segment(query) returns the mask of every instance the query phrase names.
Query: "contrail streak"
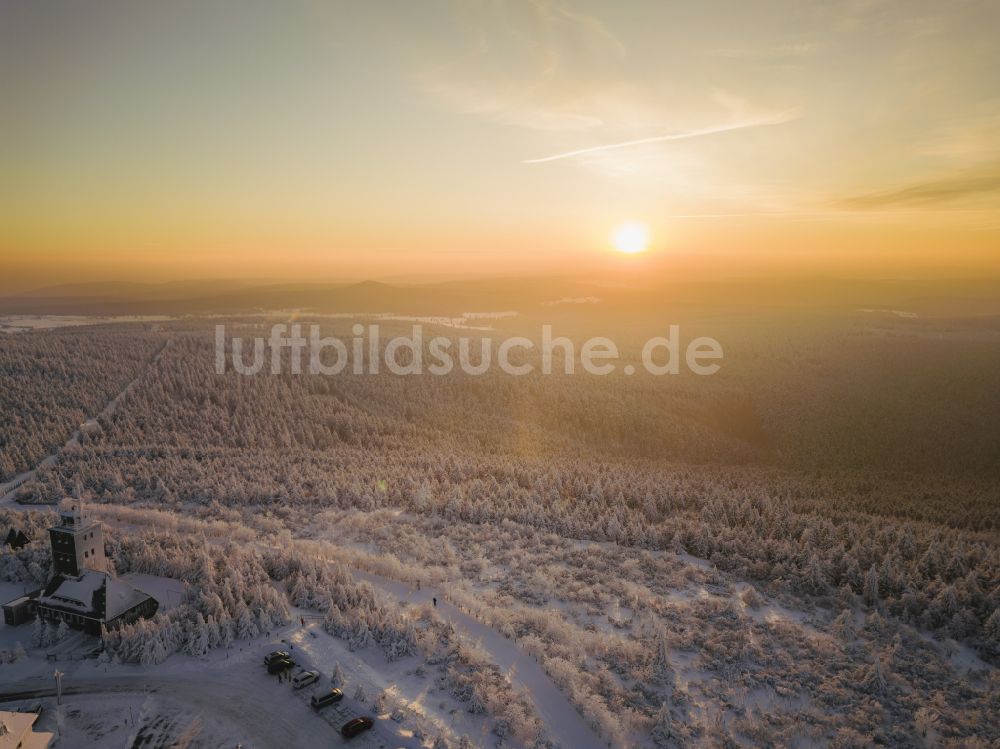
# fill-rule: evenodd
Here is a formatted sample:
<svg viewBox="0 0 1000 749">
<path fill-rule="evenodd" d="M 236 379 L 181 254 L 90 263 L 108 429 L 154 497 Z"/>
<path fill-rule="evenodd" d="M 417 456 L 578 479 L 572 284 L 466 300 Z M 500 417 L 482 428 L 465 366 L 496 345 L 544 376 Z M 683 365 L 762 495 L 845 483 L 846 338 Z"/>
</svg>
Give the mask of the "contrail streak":
<svg viewBox="0 0 1000 749">
<path fill-rule="evenodd" d="M 656 136 L 616 143 L 599 145 L 543 157 L 524 160 L 523 163 L 530 164 L 543 163 L 593 153 L 623 148 L 650 143 L 681 140 L 761 126 L 781 124 L 796 119 L 798 115 L 788 114 L 772 119 L 753 121 L 735 124 L 718 126 L 691 131 Z"/>
</svg>

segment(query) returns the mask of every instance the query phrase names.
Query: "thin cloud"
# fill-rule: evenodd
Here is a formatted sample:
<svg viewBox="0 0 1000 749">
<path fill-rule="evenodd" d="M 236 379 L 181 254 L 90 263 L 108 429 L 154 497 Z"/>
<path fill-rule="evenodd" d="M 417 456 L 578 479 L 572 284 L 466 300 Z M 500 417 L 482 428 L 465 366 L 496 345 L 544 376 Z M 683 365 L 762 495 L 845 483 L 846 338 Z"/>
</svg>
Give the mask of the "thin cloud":
<svg viewBox="0 0 1000 749">
<path fill-rule="evenodd" d="M 632 147 L 645 144 L 682 140 L 757 127 L 782 124 L 799 118 L 798 113 L 787 113 L 777 117 L 732 124 L 715 126 L 691 131 L 661 135 L 621 142 L 599 145 L 532 159 L 527 159 L 522 162 L 528 164 L 546 163 L 558 160 L 607 151 Z"/>
<path fill-rule="evenodd" d="M 931 204 L 990 194 L 1000 192 L 1000 161 L 974 170 L 970 170 L 946 177 L 913 184 L 902 188 L 881 192 L 852 196 L 841 200 L 840 205 L 847 208 L 866 210 L 872 210 L 886 207 Z"/>
<path fill-rule="evenodd" d="M 626 54 L 625 44 L 596 16 L 581 12 L 562 0 L 461 0 L 455 5 L 461 10 L 457 18 L 462 41 L 425 51 L 426 58 L 417 64 L 416 83 L 423 91 L 460 112 L 484 117 L 506 124 L 541 131 L 575 131 L 601 126 L 605 121 L 600 104 L 607 74 Z"/>
</svg>

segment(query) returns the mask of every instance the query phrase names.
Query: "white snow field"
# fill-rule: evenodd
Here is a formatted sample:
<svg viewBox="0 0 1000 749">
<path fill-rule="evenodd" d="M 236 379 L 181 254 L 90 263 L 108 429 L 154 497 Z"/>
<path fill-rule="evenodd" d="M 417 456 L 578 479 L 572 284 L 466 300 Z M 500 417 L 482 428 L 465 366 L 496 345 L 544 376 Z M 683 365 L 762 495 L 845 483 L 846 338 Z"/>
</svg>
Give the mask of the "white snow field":
<svg viewBox="0 0 1000 749">
<path fill-rule="evenodd" d="M 511 640 L 448 603 L 440 589 L 422 586 L 420 591 L 405 584 L 365 572 L 355 572 L 357 578 L 366 580 L 379 589 L 388 593 L 401 602 L 427 604 L 437 597 L 437 613 L 453 624 L 458 631 L 484 651 L 508 676 L 515 685 L 524 689 L 531 700 L 553 739 L 566 748 L 597 749 L 606 745 L 586 724 L 582 716 L 557 688 L 535 659 L 523 651 Z"/>
<path fill-rule="evenodd" d="M 0 667 L 0 703 L 6 710 L 43 705 L 39 729 L 55 731 L 61 738 L 60 746 L 86 749 L 119 746 L 167 747 L 172 746 L 272 748 L 345 745 L 338 728 L 352 717 L 371 714 L 370 704 L 358 704 L 352 696 L 358 683 L 366 683 L 373 700 L 377 693 L 373 687 L 392 688 L 391 674 L 376 662 L 382 657 L 374 651 L 355 654 L 318 627 L 302 627 L 296 622 L 272 634 L 197 658 L 176 654 L 158 666 L 104 664 L 94 660 L 46 660 L 44 650 L 30 650 L 27 658 Z M 317 685 L 299 690 L 267 673 L 261 658 L 272 650 L 290 646 L 299 669 L 317 668 L 324 674 Z M 420 744 L 408 729 L 383 715 L 373 730 L 351 740 L 349 746 L 365 749 L 419 748 Z M 329 673 L 337 659 L 348 679 L 343 702 L 316 712 L 308 705 L 311 693 L 330 687 Z M 450 711 L 460 711 L 453 701 L 441 696 L 428 712 L 437 713 L 436 723 L 451 722 Z M 427 683 L 411 679 L 414 688 L 397 690 L 400 695 L 411 695 L 415 705 L 427 692 Z M 3 628 L 5 641 L 13 631 L 30 640 L 30 624 Z M 54 669 L 62 670 L 62 705 L 56 707 Z M 446 702 L 446 710 L 438 709 L 438 702 Z M 406 663 L 393 664 L 402 670 Z"/>
</svg>

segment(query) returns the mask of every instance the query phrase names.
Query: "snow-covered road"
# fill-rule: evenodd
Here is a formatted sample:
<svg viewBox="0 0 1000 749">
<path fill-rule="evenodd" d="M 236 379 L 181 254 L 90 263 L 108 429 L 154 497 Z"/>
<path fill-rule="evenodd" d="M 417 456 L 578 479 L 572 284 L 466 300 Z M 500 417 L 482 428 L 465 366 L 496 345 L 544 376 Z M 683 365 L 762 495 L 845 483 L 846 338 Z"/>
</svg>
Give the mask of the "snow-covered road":
<svg viewBox="0 0 1000 749">
<path fill-rule="evenodd" d="M 459 635 L 480 647 L 494 663 L 506 673 L 514 685 L 523 690 L 546 727 L 551 738 L 565 749 L 602 749 L 608 745 L 591 728 L 569 700 L 556 686 L 537 661 L 514 642 L 480 621 L 447 602 L 443 593 L 435 587 L 424 586 L 419 591 L 405 583 L 347 566 L 356 579 L 366 581 L 396 600 L 412 603 L 430 603 L 435 596 L 438 600 L 436 611 L 454 626 Z M 277 546 L 258 541 L 256 545 L 263 549 L 273 549 Z M 128 523 L 112 523 L 121 527 L 132 528 Z M 220 542 L 220 539 L 209 539 L 210 543 Z M 29 509 L 16 504 L 17 509 Z"/>
<path fill-rule="evenodd" d="M 357 579 L 364 580 L 398 600 L 414 603 L 430 603 L 435 596 L 437 603 L 436 611 L 454 626 L 458 634 L 479 645 L 488 655 L 491 661 L 501 668 L 516 686 L 525 691 L 553 739 L 566 749 L 602 749 L 607 746 L 588 725 L 585 720 L 535 660 L 512 641 L 478 620 L 445 601 L 442 592 L 434 588 L 424 587 L 419 591 L 406 584 L 367 572 L 351 569 Z"/>
<path fill-rule="evenodd" d="M 349 566 L 342 559 L 332 560 L 346 565 L 357 580 L 363 580 L 400 602 L 430 603 L 435 596 L 438 600 L 436 612 L 454 626 L 459 635 L 480 647 L 494 663 L 506 673 L 514 685 L 523 690 L 546 727 L 551 738 L 565 749 L 603 749 L 608 745 L 593 730 L 569 700 L 556 686 L 537 661 L 512 641 L 479 620 L 447 602 L 442 591 L 431 586 L 423 586 L 419 591 L 408 584 Z M 262 549 L 276 549 L 276 545 L 258 541 L 255 545 Z M 128 523 L 113 523 L 125 528 L 132 528 Z M 209 543 L 219 543 L 222 539 L 208 538 Z"/>
<path fill-rule="evenodd" d="M 192 719 L 202 714 L 209 720 L 231 725 L 236 733 L 234 740 L 252 741 L 254 746 L 279 748 L 289 747 L 327 746 L 342 740 L 324 723 L 320 722 L 304 702 L 294 698 L 287 690 L 279 689 L 263 674 L 255 674 L 253 680 L 262 682 L 271 689 L 264 689 L 245 683 L 241 686 L 238 680 L 219 678 L 208 671 L 204 676 L 171 674 L 152 669 L 145 675 L 131 675 L 115 670 L 105 675 L 97 674 L 65 678 L 63 686 L 64 699 L 77 694 L 92 695 L 102 694 L 151 693 L 167 697 L 185 708 Z M 50 679 L 34 679 L 3 684 L 0 702 L 55 696 L 55 689 Z"/>
</svg>

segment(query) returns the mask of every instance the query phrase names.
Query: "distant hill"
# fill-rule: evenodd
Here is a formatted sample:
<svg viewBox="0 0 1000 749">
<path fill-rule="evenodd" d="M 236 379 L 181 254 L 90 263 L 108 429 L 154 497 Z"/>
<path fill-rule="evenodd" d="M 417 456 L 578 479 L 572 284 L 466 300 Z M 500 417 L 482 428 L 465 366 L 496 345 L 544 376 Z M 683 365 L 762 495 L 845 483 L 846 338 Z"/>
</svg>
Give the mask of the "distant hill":
<svg viewBox="0 0 1000 749">
<path fill-rule="evenodd" d="M 251 282 L 231 279 L 207 280 L 173 281 L 158 283 L 127 282 L 119 281 L 88 282 L 53 285 L 18 294 L 16 298 L 72 298 L 141 299 L 173 299 L 188 298 L 226 292 L 255 285 Z"/>
<path fill-rule="evenodd" d="M 253 284 L 234 282 L 180 282 L 161 284 L 124 283 L 95 283 L 54 286 L 15 296 L 0 297 L 0 314 L 66 314 L 89 315 L 241 313 L 282 309 L 298 309 L 319 312 L 384 312 L 426 315 L 457 315 L 469 311 L 495 311 L 527 306 L 535 308 L 548 299 L 567 293 L 594 293 L 594 286 L 564 281 L 511 279 L 434 283 L 415 285 L 389 284 L 373 281 L 354 283 L 283 283 Z"/>
<path fill-rule="evenodd" d="M 554 318 L 589 314 L 610 315 L 714 310 L 736 312 L 753 310 L 806 308 L 851 311 L 860 308 L 895 310 L 931 317 L 956 317 L 1000 314 L 1000 280 L 934 281 L 857 281 L 817 278 L 732 282 L 643 281 L 614 279 L 582 280 L 555 277 L 478 279 L 415 284 L 369 282 L 274 283 L 231 280 L 178 281 L 162 283 L 102 282 L 50 286 L 14 296 L 0 297 L 0 314 L 149 315 L 231 314 L 293 309 L 322 313 L 392 313 L 406 315 L 460 315 L 464 312 L 494 312 L 511 310 Z"/>
</svg>

